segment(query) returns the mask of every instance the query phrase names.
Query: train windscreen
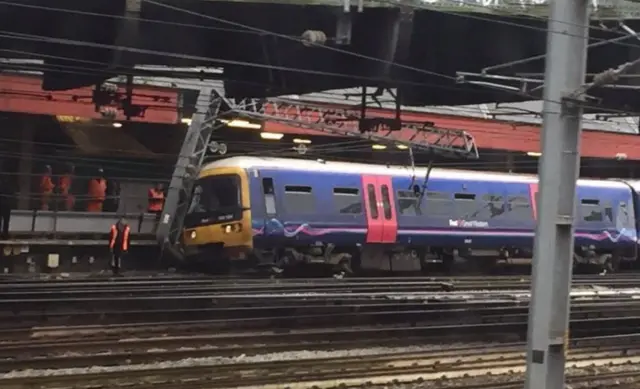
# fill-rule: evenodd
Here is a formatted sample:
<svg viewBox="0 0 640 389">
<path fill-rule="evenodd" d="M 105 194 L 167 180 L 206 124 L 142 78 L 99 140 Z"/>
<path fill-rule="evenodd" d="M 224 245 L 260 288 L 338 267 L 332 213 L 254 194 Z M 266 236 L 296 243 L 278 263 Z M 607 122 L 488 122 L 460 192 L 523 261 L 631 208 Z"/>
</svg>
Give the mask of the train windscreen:
<svg viewBox="0 0 640 389">
<path fill-rule="evenodd" d="M 231 174 L 229 175 L 220 175 L 207 177 L 197 180 L 194 187 L 192 199 L 185 222 L 185 227 L 188 228 L 207 224 L 220 223 L 242 219 L 241 183 L 239 175 Z"/>
</svg>

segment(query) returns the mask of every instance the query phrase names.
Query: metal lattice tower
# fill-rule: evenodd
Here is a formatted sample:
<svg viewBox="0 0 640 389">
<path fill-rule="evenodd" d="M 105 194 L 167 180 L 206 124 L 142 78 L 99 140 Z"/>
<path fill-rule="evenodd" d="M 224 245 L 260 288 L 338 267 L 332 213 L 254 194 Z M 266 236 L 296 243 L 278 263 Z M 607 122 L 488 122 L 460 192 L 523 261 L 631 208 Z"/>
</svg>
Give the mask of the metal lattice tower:
<svg viewBox="0 0 640 389">
<path fill-rule="evenodd" d="M 383 144 L 405 145 L 412 150 L 421 150 L 440 155 L 446 155 L 459 158 L 476 159 L 480 156 L 473 137 L 463 130 L 438 128 L 427 122 L 402 122 L 402 131 L 412 133 L 408 140 L 395 137 L 398 132 L 390 129 L 378 129 L 377 133 L 355 131 L 361 118 L 359 111 L 351 109 L 329 107 L 299 101 L 276 98 L 231 100 L 224 97 L 224 93 L 216 88 L 202 87 L 196 105 L 197 111 L 193 116 L 185 137 L 172 177 L 156 234 L 157 240 L 162 247 L 171 251 L 176 257 L 181 257 L 179 250 L 175 250 L 175 245 L 179 244 L 183 223 L 191 198 L 192 189 L 203 163 L 209 145 L 212 132 L 224 125 L 222 119 L 243 118 L 276 122 L 329 134 L 364 139 Z"/>
</svg>

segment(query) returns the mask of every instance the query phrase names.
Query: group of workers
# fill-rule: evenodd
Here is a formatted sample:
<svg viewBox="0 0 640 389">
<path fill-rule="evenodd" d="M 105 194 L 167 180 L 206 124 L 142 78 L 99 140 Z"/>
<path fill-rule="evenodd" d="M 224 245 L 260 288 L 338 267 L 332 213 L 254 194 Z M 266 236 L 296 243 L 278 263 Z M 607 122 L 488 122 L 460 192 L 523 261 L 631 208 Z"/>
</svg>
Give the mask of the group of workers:
<svg viewBox="0 0 640 389">
<path fill-rule="evenodd" d="M 49 210 L 53 200 L 60 201 L 61 205 L 58 210 L 74 211 L 76 199 L 71 190 L 74 178 L 75 167 L 72 165 L 68 165 L 65 173 L 58 178 L 57 186 L 54 182 L 53 173 L 51 165 L 46 165 L 45 170 L 40 180 L 40 210 Z M 100 168 L 94 178 L 90 179 L 88 186 L 86 202 L 86 212 L 101 212 L 106 211 L 113 212 L 117 212 L 118 208 L 119 192 L 119 185 L 115 182 L 108 182 L 104 175 L 104 171 Z M 162 184 L 158 183 L 153 187 L 148 190 L 148 201 L 147 212 L 159 214 L 162 210 L 164 203 L 164 189 Z M 114 204 L 107 203 L 108 199 Z"/>
<path fill-rule="evenodd" d="M 53 171 L 50 165 L 46 165 L 40 181 L 40 210 L 49 210 L 53 201 L 58 201 L 60 205 L 59 209 L 67 211 L 74 211 L 76 199 L 71 190 L 75 175 L 75 166 L 67 165 L 65 173 L 58 178 L 57 183 L 54 183 Z M 104 171 L 100 168 L 94 178 L 89 180 L 86 203 L 86 212 L 101 212 L 106 211 L 117 212 L 117 203 L 114 209 L 106 209 L 105 202 L 111 197 L 119 197 L 119 186 L 114 182 L 108 182 L 104 175 Z M 117 223 L 111 226 L 109 236 L 109 248 L 112 255 L 111 266 L 114 274 L 119 274 L 122 258 L 129 250 L 131 229 L 124 218 L 120 218 Z M 163 183 L 158 183 L 147 191 L 148 199 L 147 212 L 157 214 L 159 218 L 164 205 L 165 197 Z M 4 236 L 8 236 L 8 216 L 5 222 L 2 209 L 10 207 L 3 207 L 3 202 L 0 197 L 0 232 Z"/>
<path fill-rule="evenodd" d="M 64 210 L 72 210 L 73 208 L 75 199 L 71 193 L 71 187 L 75 169 L 74 165 L 68 165 L 64 174 L 59 177 L 57 187 L 54 183 L 52 169 L 50 165 L 46 165 L 45 170 L 41 178 L 40 183 L 41 202 L 40 207 L 41 210 L 49 210 L 50 205 L 54 197 L 54 192 L 56 189 L 62 200 L 62 205 Z"/>
</svg>

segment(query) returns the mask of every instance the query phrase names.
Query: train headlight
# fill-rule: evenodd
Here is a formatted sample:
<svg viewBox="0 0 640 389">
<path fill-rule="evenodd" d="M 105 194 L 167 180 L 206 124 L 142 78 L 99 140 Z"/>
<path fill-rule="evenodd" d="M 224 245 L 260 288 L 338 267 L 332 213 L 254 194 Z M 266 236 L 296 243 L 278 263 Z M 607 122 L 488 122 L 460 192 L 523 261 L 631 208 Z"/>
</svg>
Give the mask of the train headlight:
<svg viewBox="0 0 640 389">
<path fill-rule="evenodd" d="M 197 235 L 196 231 L 192 231 L 190 234 L 190 238 L 193 239 L 194 239 L 198 236 Z"/>
<path fill-rule="evenodd" d="M 234 233 L 238 233 L 242 231 L 242 224 L 240 223 L 232 223 L 234 224 L 230 224 L 224 225 L 222 227 L 223 231 L 225 234 Z"/>
</svg>

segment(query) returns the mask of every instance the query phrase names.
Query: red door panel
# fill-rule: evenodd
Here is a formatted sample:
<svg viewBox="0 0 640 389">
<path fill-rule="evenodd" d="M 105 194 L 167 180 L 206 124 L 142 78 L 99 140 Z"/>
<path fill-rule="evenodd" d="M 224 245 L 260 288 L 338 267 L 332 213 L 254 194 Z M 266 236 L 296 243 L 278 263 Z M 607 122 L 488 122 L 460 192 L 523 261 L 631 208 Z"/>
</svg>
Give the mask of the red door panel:
<svg viewBox="0 0 640 389">
<path fill-rule="evenodd" d="M 529 184 L 530 200 L 532 207 L 533 219 L 537 221 L 537 212 L 538 206 L 537 202 L 538 198 L 538 184 L 536 183 L 534 184 Z"/>
<path fill-rule="evenodd" d="M 383 223 L 380 204 L 380 196 L 376 176 L 366 176 L 362 175 L 362 180 L 365 204 L 365 212 L 367 220 L 367 232 L 366 243 L 383 243 Z"/>
<path fill-rule="evenodd" d="M 398 228 L 393 189 L 390 176 L 379 176 L 377 180 L 379 185 L 379 189 L 381 196 L 382 210 L 381 214 L 383 223 L 382 240 L 383 243 L 395 243 L 397 240 L 397 234 Z"/>
</svg>

